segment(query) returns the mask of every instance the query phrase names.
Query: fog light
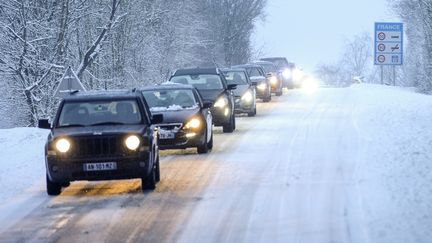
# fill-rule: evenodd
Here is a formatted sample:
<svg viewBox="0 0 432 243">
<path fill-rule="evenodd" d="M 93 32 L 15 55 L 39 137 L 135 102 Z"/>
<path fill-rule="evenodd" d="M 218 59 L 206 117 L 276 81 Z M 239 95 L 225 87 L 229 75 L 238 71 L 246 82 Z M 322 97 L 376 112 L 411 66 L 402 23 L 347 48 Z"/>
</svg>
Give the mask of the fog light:
<svg viewBox="0 0 432 243">
<path fill-rule="evenodd" d="M 186 136 L 187 138 L 191 138 L 196 136 L 196 133 L 187 133 Z"/>
</svg>

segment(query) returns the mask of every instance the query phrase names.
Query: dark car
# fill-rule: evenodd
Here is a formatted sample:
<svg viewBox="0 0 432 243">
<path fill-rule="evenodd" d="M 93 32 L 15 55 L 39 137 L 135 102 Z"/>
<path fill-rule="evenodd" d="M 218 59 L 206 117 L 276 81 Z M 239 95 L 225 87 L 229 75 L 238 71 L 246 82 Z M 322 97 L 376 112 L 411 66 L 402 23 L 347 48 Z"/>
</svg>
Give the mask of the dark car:
<svg viewBox="0 0 432 243">
<path fill-rule="evenodd" d="M 275 93 L 276 96 L 281 96 L 283 93 L 283 87 L 284 87 L 282 74 L 278 71 L 277 67 L 271 62 L 263 61 L 259 61 L 254 63 L 255 64 L 260 65 L 264 70 L 267 76 L 270 80 L 271 88 L 272 93 Z"/>
<path fill-rule="evenodd" d="M 146 87 L 141 90 L 150 108 L 151 114 L 162 114 L 164 118 L 163 122 L 157 125 L 159 128 L 159 145 L 160 149 L 177 149 L 196 148 L 199 154 L 207 153 L 213 146 L 212 116 L 210 110 L 212 102 L 203 102 L 197 90 L 192 86 L 173 83 L 164 83 L 166 84 Z"/>
<path fill-rule="evenodd" d="M 106 91 L 102 92 L 79 92 L 63 99 L 51 126 L 46 119 L 39 121 L 39 128 L 51 129 L 45 148 L 47 194 L 52 195 L 60 195 L 62 187 L 68 187 L 70 182 L 80 180 L 108 180 L 142 178 L 142 190 L 153 190 L 160 179 L 158 141 L 158 131 L 152 124 L 159 123 L 163 119 L 162 115 L 152 116 L 141 92 L 129 91 Z"/>
<path fill-rule="evenodd" d="M 257 112 L 256 105 L 256 92 L 255 87 L 252 83 L 245 69 L 223 69 L 222 71 L 224 74 L 228 84 L 234 84 L 238 87 L 234 90 L 235 102 L 235 113 L 246 113 L 249 117 L 255 116 Z"/>
<path fill-rule="evenodd" d="M 212 102 L 213 104 L 211 111 L 213 118 L 213 122 L 215 126 L 222 126 L 225 133 L 230 133 L 234 131 L 236 126 L 235 124 L 234 101 L 234 95 L 232 91 L 236 88 L 236 85 L 228 85 L 224 76 L 218 68 L 195 68 L 191 69 L 182 69 L 175 71 L 170 80 L 171 82 L 183 84 L 188 84 L 194 86 L 199 92 L 205 102 Z"/>
<path fill-rule="evenodd" d="M 301 86 L 301 78 L 299 74 L 299 71 L 294 63 L 290 63 L 285 57 L 268 57 L 266 58 L 262 58 L 259 60 L 264 61 L 272 62 L 277 68 L 279 72 L 282 76 L 284 80 L 284 86 L 290 89 L 294 88 L 298 87 L 297 88 Z"/>
<path fill-rule="evenodd" d="M 256 64 L 245 64 L 241 65 L 231 67 L 235 69 L 240 68 L 245 69 L 252 82 L 256 87 L 256 97 L 263 100 L 263 102 L 267 102 L 271 101 L 272 95 L 271 90 L 271 86 L 270 81 L 267 77 L 266 73 L 265 72 L 261 66 Z"/>
</svg>

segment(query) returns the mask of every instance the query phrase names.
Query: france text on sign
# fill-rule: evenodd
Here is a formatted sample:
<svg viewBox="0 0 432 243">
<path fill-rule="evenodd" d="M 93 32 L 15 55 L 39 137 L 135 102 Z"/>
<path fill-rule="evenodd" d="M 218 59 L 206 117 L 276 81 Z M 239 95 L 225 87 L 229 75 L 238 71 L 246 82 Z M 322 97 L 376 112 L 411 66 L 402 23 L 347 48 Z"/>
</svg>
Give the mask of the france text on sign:
<svg viewBox="0 0 432 243">
<path fill-rule="evenodd" d="M 375 61 L 375 65 L 403 65 L 403 23 L 375 23 L 375 53 L 374 57 Z"/>
</svg>

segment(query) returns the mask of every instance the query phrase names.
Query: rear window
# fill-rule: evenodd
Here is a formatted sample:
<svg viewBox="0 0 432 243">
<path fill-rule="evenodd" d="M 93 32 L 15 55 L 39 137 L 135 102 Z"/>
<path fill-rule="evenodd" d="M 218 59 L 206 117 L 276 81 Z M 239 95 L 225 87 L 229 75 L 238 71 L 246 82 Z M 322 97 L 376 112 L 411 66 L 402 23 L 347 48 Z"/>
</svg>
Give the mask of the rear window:
<svg viewBox="0 0 432 243">
<path fill-rule="evenodd" d="M 62 108 L 59 118 L 58 125 L 60 127 L 75 126 L 88 126 L 116 124 L 140 124 L 142 121 L 142 117 L 136 100 L 118 100 L 114 101 L 74 102 L 65 103 Z"/>
</svg>

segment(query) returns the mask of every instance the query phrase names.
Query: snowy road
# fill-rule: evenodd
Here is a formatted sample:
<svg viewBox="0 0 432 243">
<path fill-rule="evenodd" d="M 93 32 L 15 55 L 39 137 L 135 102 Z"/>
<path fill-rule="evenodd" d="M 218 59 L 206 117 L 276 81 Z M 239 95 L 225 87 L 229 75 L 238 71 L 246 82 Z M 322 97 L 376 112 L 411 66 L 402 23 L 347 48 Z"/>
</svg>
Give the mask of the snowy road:
<svg viewBox="0 0 432 243">
<path fill-rule="evenodd" d="M 392 242 L 392 232 L 374 234 L 369 227 L 378 221 L 370 213 L 378 207 L 374 203 L 386 203 L 390 198 L 381 189 L 364 183 L 367 143 L 370 139 L 359 126 L 357 119 L 361 111 L 357 105 L 358 93 L 354 88 L 341 89 L 324 89 L 313 95 L 307 95 L 299 91 L 294 91 L 267 104 L 259 104 L 259 115 L 254 118 L 240 117 L 236 134 L 222 134 L 220 130 L 215 138 L 215 149 L 208 155 L 196 155 L 194 151 L 165 151 L 161 166 L 162 180 L 155 193 L 141 194 L 139 180 L 91 183 L 85 182 L 74 183 L 57 198 L 46 197 L 43 187 L 37 188 L 31 203 L 24 199 L 11 206 L 12 216 L 0 223 L 0 242 L 32 241 L 55 242 L 263 242 Z M 375 201 L 373 195 L 381 195 Z"/>
</svg>

